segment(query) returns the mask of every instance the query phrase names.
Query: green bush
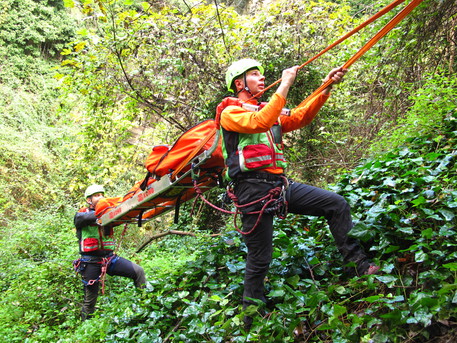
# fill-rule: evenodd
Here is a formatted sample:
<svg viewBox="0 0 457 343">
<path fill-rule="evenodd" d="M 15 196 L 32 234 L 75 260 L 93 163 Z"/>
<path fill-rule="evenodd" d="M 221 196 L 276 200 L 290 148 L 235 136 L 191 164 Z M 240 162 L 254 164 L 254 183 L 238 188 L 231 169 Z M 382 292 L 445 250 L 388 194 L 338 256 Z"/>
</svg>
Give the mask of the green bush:
<svg viewBox="0 0 457 343">
<path fill-rule="evenodd" d="M 387 127 L 383 129 L 378 133 L 379 141 L 371 147 L 371 151 L 384 151 L 389 150 L 403 144 L 408 139 L 413 136 L 425 134 L 426 135 L 433 131 L 440 132 L 446 123 L 445 119 L 450 116 L 455 114 L 457 110 L 457 81 L 455 76 L 443 71 L 437 71 L 432 74 L 426 74 L 421 82 L 422 86 L 411 94 L 409 100 L 412 104 L 404 117 L 398 120 L 395 126 L 386 123 Z"/>
<path fill-rule="evenodd" d="M 74 33 L 74 21 L 65 10 L 61 1 L 46 0 L 42 1 L 24 0 L 0 0 L 0 56 L 4 62 L 0 71 L 0 82 L 10 85 L 16 88 L 24 81 L 33 83 L 33 77 L 49 73 L 50 64 L 41 58 L 59 59 L 61 50 L 66 42 L 70 41 Z"/>
<path fill-rule="evenodd" d="M 71 227 L 70 218 L 66 213 L 58 212 L 45 212 L 41 214 L 35 213 L 33 220 L 26 220 L 15 222 L 13 227 L 1 229 L 0 249 L 1 255 L 0 261 L 2 273 L 0 284 L 2 295 L 0 310 L 1 334 L 4 340 L 10 342 L 23 342 L 25 338 L 33 336 L 38 332 L 58 330 L 63 323 L 74 322 L 77 317 L 76 305 L 81 299 L 78 288 L 80 288 L 79 282 L 72 271 L 72 260 L 76 256 L 69 248 L 69 242 L 77 246 L 74 231 L 67 229 Z"/>
</svg>

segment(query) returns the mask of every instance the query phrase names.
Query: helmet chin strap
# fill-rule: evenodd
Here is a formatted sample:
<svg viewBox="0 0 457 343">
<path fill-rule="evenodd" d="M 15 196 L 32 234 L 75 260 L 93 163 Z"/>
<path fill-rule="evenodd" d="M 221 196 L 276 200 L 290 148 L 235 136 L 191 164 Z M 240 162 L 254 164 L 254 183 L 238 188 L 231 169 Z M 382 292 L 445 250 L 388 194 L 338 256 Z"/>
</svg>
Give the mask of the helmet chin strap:
<svg viewBox="0 0 457 343">
<path fill-rule="evenodd" d="M 253 95 L 252 93 L 247 85 L 247 82 L 246 71 L 243 75 L 244 80 L 244 84 L 245 86 L 243 90 L 247 91 L 252 97 Z"/>
<path fill-rule="evenodd" d="M 244 87 L 234 94 L 236 95 L 236 96 L 243 91 L 247 91 L 251 97 L 254 97 L 254 95 L 251 91 L 247 85 L 247 80 L 246 73 L 247 72 L 243 73 L 244 85 Z M 258 100 L 257 98 L 256 100 Z"/>
</svg>

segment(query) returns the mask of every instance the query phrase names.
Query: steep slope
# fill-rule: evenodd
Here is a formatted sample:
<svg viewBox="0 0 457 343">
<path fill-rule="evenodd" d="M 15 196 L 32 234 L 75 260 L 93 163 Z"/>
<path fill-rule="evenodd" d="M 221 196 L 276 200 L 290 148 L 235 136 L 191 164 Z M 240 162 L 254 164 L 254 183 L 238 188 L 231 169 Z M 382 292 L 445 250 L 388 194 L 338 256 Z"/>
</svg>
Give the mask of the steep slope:
<svg viewBox="0 0 457 343">
<path fill-rule="evenodd" d="M 457 123 L 455 113 L 446 117 L 440 132 L 413 138 L 404 145 L 374 160 L 367 162 L 344 177 L 334 188 L 351 201 L 357 222 L 353 232 L 370 248 L 371 256 L 382 265 L 381 273 L 375 276 L 351 277 L 344 274 L 340 258 L 323 220 L 289 216 L 285 221 L 278 221 L 274 239 L 274 258 L 267 282 L 269 302 L 266 306 L 267 316 L 257 316 L 250 334 L 244 332 L 241 325 L 243 313 L 239 306 L 241 295 L 245 248 L 236 231 L 229 232 L 216 242 L 201 243 L 199 257 L 165 279 L 151 281 L 151 288 L 134 306 L 136 312 L 126 311 L 113 322 L 106 341 L 118 341 L 121 333 L 123 343 L 144 337 L 158 341 L 209 342 L 223 342 L 229 339 L 233 342 L 291 342 L 295 341 L 346 342 L 436 342 L 455 336 L 456 306 L 457 237 L 456 232 L 457 184 L 456 169 Z M 254 307 L 247 310 L 255 313 L 258 309 Z"/>
</svg>

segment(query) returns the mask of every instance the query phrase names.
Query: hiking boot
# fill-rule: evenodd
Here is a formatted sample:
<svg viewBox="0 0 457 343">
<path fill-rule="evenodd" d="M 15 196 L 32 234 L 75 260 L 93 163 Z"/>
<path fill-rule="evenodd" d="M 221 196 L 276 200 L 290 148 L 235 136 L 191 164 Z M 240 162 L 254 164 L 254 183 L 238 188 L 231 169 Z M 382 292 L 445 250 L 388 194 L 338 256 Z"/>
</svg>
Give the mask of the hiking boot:
<svg viewBox="0 0 457 343">
<path fill-rule="evenodd" d="M 364 275 L 372 275 L 377 274 L 380 268 L 381 267 L 374 264 L 370 264 L 369 268 L 364 272 Z"/>
</svg>

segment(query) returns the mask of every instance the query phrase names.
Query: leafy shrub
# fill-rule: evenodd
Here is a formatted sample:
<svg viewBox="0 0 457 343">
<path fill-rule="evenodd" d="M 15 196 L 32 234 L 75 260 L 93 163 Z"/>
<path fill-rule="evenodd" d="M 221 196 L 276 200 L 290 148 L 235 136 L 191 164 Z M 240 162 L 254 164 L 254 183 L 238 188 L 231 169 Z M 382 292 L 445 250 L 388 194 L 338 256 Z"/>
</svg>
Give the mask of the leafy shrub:
<svg viewBox="0 0 457 343">
<path fill-rule="evenodd" d="M 248 333 L 243 331 L 242 318 L 245 313 L 254 313 L 261 310 L 256 305 L 243 312 L 240 306 L 245 248 L 236 232 L 228 232 L 218 241 L 201 242 L 201 252 L 176 273 L 161 280 L 153 280 L 144 297 L 114 321 L 106 338 L 107 341 L 130 342 L 147 340 L 192 342 L 196 341 L 215 342 L 234 341 L 261 342 L 296 341 L 298 334 L 307 341 L 369 342 L 399 342 L 412 336 L 417 343 L 436 335 L 436 327 L 446 330 L 451 329 L 439 321 L 455 318 L 455 287 L 456 253 L 455 212 L 456 204 L 455 181 L 455 118 L 449 117 L 444 121 L 440 134 L 412 138 L 406 145 L 388 153 L 384 157 L 366 163 L 344 177 L 335 187 L 352 205 L 357 224 L 352 233 L 370 248 L 371 257 L 382 261 L 382 271 L 380 275 L 357 278 L 346 276 L 340 257 L 322 219 L 291 216 L 286 220 L 277 222 L 274 239 L 274 257 L 266 285 L 269 301 L 266 305 L 267 317 L 256 316 L 252 330 Z"/>
<path fill-rule="evenodd" d="M 393 129 L 391 125 L 379 131 L 379 141 L 371 147 L 371 151 L 384 151 L 388 148 L 391 149 L 396 147 L 411 137 L 423 134 L 428 134 L 434 130 L 441 131 L 441 126 L 446 124 L 445 118 L 453 114 L 457 111 L 457 82 L 455 76 L 443 71 L 437 71 L 432 74 L 426 74 L 421 82 L 423 85 L 409 97 L 412 105 L 403 118 L 400 119 Z"/>
<path fill-rule="evenodd" d="M 15 228 L 2 228 L 0 243 L 2 277 L 0 281 L 0 288 L 2 292 L 0 311 L 0 333 L 5 341 L 12 342 L 23 342 L 25 338 L 44 334 L 49 338 L 50 332 L 58 330 L 64 323 L 75 322 L 77 315 L 76 305 L 80 300 L 80 282 L 72 272 L 72 260 L 76 255 L 69 249 L 61 249 L 68 246 L 68 242 L 76 242 L 73 231 L 68 229 L 70 225 L 68 218 L 72 218 L 63 213 L 51 212 L 34 215 L 34 220 L 26 220 L 15 223 Z"/>
<path fill-rule="evenodd" d="M 33 76 L 39 74 L 47 74 L 51 65 L 39 57 L 58 59 L 66 41 L 70 41 L 74 31 L 73 27 L 74 22 L 65 10 L 62 2 L 50 0 L 39 1 L 25 0 L 0 0 L 0 6 L 1 10 L 0 19 L 0 56 L 4 61 L 3 66 L 0 70 L 0 82 L 16 87 L 20 85 L 22 80 L 33 84 Z"/>
</svg>

